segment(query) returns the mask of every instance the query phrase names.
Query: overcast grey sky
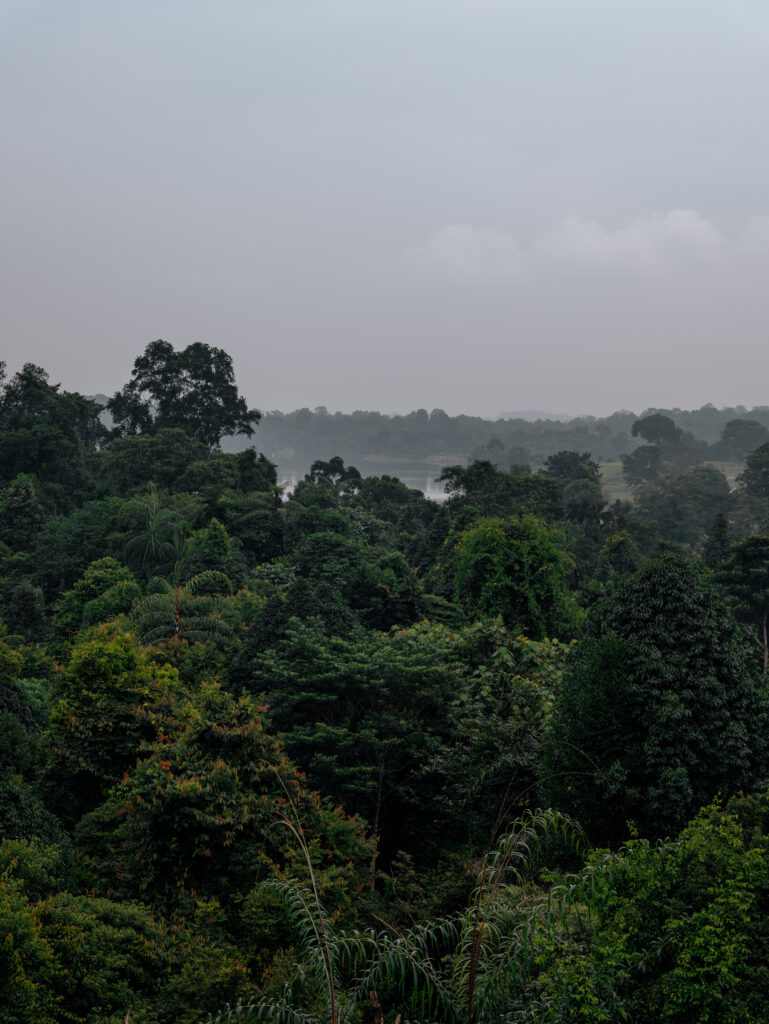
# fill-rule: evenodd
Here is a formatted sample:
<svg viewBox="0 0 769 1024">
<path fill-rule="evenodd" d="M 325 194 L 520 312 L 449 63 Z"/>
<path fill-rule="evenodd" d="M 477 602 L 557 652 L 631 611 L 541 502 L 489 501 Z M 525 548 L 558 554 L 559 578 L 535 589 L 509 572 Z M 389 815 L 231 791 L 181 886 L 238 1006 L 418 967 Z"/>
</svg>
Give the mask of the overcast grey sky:
<svg viewBox="0 0 769 1024">
<path fill-rule="evenodd" d="M 133 361 L 150 340 L 161 337 L 180 347 L 199 339 L 231 353 L 241 391 L 258 408 L 287 410 L 302 406 L 406 412 L 418 406 L 491 416 L 515 408 L 603 414 L 625 407 L 769 404 L 769 133 L 769 4 L 762 0 L 151 0 L 0 0 L 0 355 L 14 372 L 26 360 L 40 364 L 68 389 L 112 392 L 128 379 Z"/>
</svg>

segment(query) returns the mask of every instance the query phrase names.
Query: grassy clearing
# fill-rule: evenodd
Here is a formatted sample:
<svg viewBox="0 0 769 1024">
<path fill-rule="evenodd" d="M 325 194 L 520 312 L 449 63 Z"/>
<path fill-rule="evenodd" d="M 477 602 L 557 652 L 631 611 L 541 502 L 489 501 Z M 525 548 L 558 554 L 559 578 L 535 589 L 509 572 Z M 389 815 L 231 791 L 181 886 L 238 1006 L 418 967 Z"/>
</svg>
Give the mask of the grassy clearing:
<svg viewBox="0 0 769 1024">
<path fill-rule="evenodd" d="M 739 461 L 728 462 L 724 461 L 719 461 L 717 462 L 706 462 L 706 465 L 711 466 L 725 475 L 732 490 L 736 485 L 736 478 L 745 468 L 745 461 Z"/>
<path fill-rule="evenodd" d="M 623 474 L 621 461 L 602 463 L 600 467 L 602 488 L 606 500 L 611 503 L 618 499 L 628 501 L 634 500 L 632 492 L 626 483 Z"/>
<path fill-rule="evenodd" d="M 624 479 L 621 461 L 602 463 L 600 467 L 601 473 L 602 490 L 607 501 L 612 502 L 618 499 L 622 500 L 633 501 L 633 494 Z M 704 463 L 724 473 L 732 490 L 736 485 L 736 478 L 745 468 L 744 461 L 727 462 L 719 461 Z"/>
</svg>

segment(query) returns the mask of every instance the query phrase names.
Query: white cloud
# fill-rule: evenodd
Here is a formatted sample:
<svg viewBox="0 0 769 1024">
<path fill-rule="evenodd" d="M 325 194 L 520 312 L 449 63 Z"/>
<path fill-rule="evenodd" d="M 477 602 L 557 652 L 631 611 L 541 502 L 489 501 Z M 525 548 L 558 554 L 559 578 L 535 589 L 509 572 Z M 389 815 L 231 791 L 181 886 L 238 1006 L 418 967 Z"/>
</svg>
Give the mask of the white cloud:
<svg viewBox="0 0 769 1024">
<path fill-rule="evenodd" d="M 408 269 L 419 274 L 458 281 L 491 282 L 517 279 L 522 270 L 522 258 L 520 244 L 507 233 L 495 228 L 477 228 L 467 224 L 453 224 L 436 231 L 423 245 L 410 248 L 406 251 L 405 258 Z"/>
<path fill-rule="evenodd" d="M 406 250 L 405 259 L 409 271 L 455 281 L 496 283 L 555 278 L 611 277 L 630 278 L 662 276 L 716 266 L 738 253 L 769 253 L 769 221 L 753 222 L 736 238 L 728 239 L 713 222 L 692 210 L 674 209 L 664 214 L 634 219 L 618 228 L 607 228 L 597 223 L 568 216 L 552 231 L 524 245 L 512 235 L 498 228 L 477 228 L 467 224 L 450 225 L 435 232 L 424 244 Z"/>
<path fill-rule="evenodd" d="M 529 264 L 549 270 L 555 268 L 568 273 L 654 274 L 693 264 L 711 263 L 720 257 L 724 242 L 716 226 L 692 210 L 673 210 L 663 215 L 636 219 L 617 229 L 607 229 L 596 223 L 569 217 L 553 232 L 535 243 L 529 251 Z"/>
</svg>

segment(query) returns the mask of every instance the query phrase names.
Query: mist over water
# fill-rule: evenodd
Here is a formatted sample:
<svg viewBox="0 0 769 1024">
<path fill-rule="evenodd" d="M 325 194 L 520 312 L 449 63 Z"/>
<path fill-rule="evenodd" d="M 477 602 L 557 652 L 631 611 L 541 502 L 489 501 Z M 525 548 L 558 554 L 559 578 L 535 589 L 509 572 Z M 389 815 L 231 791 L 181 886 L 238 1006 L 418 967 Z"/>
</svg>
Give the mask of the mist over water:
<svg viewBox="0 0 769 1024">
<path fill-rule="evenodd" d="M 364 460 L 355 465 L 363 476 L 387 476 L 396 477 L 409 488 L 421 491 L 427 498 L 437 501 L 444 501 L 446 497 L 443 485 L 437 482 L 443 466 L 431 461 L 406 461 L 394 460 Z M 290 493 L 307 472 L 310 467 L 301 467 L 295 463 L 283 462 L 278 459 L 278 483 L 285 488 L 285 493 Z"/>
</svg>

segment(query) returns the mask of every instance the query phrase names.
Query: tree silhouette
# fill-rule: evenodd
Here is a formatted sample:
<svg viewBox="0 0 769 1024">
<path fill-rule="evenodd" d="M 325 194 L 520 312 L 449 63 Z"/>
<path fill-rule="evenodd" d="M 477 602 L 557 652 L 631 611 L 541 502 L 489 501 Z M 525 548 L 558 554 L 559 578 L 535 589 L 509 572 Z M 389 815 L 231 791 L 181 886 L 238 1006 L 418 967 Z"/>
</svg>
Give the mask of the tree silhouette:
<svg viewBox="0 0 769 1024">
<path fill-rule="evenodd" d="M 224 350 L 197 342 L 177 351 L 167 341 L 157 340 L 149 344 L 142 355 L 135 360 L 131 380 L 108 401 L 107 408 L 113 418 L 117 435 L 153 433 L 163 428 L 180 428 L 212 448 L 218 448 L 222 435 L 241 434 L 252 436 L 261 414 L 256 409 L 248 409 L 245 399 L 238 395 L 231 358 Z"/>
</svg>

